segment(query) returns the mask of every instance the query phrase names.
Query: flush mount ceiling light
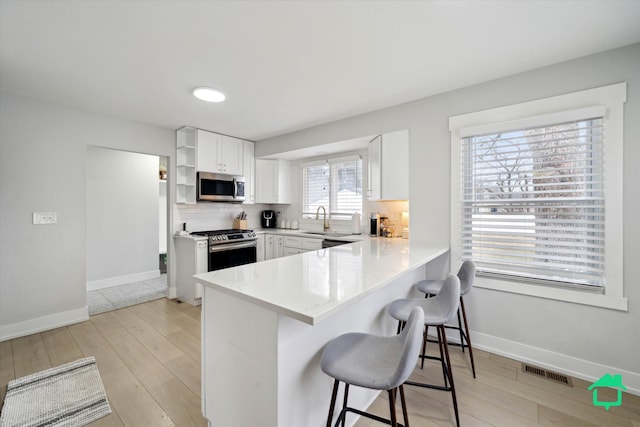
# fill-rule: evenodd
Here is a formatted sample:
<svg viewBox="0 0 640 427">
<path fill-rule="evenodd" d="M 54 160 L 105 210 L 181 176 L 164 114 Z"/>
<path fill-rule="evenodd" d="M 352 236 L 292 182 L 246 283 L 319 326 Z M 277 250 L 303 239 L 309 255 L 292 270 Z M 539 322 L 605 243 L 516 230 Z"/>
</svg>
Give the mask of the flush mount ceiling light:
<svg viewBox="0 0 640 427">
<path fill-rule="evenodd" d="M 221 102 L 225 100 L 225 95 L 221 92 L 213 88 L 205 87 L 198 87 L 193 90 L 193 95 L 199 99 L 208 102 Z"/>
</svg>

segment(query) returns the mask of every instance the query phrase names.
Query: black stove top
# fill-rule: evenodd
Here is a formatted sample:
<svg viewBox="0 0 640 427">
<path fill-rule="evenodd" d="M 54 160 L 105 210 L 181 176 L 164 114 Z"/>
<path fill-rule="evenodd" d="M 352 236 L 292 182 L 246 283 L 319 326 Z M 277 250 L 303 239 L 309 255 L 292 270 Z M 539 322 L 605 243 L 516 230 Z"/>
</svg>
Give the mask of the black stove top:
<svg viewBox="0 0 640 427">
<path fill-rule="evenodd" d="M 233 229 L 225 229 L 223 230 L 200 231 L 190 233 L 193 235 L 207 236 L 210 245 L 228 243 L 239 241 L 256 240 L 257 238 L 256 234 L 253 230 Z"/>
<path fill-rule="evenodd" d="M 212 235 L 233 234 L 242 233 L 250 233 L 254 231 L 252 230 L 236 229 L 222 229 L 224 230 L 219 230 L 201 231 L 193 232 L 190 234 L 197 235 L 207 236 Z"/>
</svg>

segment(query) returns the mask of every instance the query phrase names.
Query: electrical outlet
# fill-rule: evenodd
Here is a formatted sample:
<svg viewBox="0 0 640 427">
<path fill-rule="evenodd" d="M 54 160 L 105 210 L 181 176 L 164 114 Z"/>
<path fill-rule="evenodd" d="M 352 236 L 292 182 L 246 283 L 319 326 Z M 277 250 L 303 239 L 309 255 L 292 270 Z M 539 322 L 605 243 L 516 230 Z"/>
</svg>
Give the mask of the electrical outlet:
<svg viewBox="0 0 640 427">
<path fill-rule="evenodd" d="M 33 212 L 33 225 L 57 224 L 57 212 Z"/>
</svg>

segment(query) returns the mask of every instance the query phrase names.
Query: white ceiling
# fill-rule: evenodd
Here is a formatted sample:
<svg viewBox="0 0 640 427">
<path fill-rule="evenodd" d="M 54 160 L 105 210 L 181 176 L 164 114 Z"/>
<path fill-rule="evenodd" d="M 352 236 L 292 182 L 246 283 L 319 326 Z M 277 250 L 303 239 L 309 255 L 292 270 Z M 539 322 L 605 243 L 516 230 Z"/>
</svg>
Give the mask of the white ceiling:
<svg viewBox="0 0 640 427">
<path fill-rule="evenodd" d="M 446 91 L 634 43 L 640 42 L 640 1 L 542 1 L 320 1 L 32 1 L 0 0 L 0 90 L 7 92 L 170 128 L 188 125 L 253 140 L 258 140 L 429 96 Z M 226 103 L 208 104 L 191 97 L 191 88 L 204 85 L 215 86 L 228 95 Z"/>
</svg>

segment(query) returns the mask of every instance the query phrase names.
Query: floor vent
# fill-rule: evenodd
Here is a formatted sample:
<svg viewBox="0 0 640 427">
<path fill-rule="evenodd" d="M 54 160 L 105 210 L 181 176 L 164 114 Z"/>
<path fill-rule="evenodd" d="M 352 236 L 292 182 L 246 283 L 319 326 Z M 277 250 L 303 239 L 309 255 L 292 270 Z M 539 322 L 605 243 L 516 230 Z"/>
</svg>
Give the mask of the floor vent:
<svg viewBox="0 0 640 427">
<path fill-rule="evenodd" d="M 548 380 L 569 386 L 569 387 L 573 387 L 571 380 L 571 378 L 565 375 L 551 371 L 538 367 L 531 365 L 523 363 L 522 366 L 522 372 L 548 379 Z"/>
</svg>

